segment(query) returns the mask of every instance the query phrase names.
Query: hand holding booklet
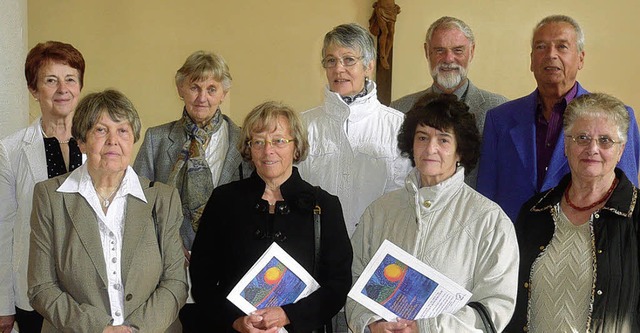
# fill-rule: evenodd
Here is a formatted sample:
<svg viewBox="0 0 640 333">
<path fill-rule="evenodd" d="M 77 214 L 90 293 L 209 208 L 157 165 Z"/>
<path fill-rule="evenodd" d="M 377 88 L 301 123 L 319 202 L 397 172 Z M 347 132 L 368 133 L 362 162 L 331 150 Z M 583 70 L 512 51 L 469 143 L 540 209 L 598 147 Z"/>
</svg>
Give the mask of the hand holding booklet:
<svg viewBox="0 0 640 333">
<path fill-rule="evenodd" d="M 384 240 L 348 294 L 348 296 L 387 321 L 393 321 L 399 318 L 414 320 L 434 317 L 442 313 L 453 313 L 466 305 L 471 296 L 470 292 L 447 277 L 403 250 L 388 240 Z"/>
<path fill-rule="evenodd" d="M 246 314 L 268 307 L 275 307 L 293 303 L 307 296 L 320 287 L 316 280 L 296 261 L 278 245 L 274 242 L 256 262 L 230 292 L 226 298 Z M 287 332 L 283 327 L 280 332 Z"/>
</svg>

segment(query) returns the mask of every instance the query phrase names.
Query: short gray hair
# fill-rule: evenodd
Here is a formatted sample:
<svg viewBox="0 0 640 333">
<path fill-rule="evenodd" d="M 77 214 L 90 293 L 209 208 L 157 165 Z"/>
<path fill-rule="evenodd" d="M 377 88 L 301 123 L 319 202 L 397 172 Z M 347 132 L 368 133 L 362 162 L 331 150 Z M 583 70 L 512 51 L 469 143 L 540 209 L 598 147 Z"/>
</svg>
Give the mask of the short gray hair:
<svg viewBox="0 0 640 333">
<path fill-rule="evenodd" d="M 179 88 L 183 84 L 185 79 L 189 79 L 192 82 L 199 82 L 211 78 L 221 83 L 224 91 L 228 91 L 231 86 L 232 78 L 227 64 L 221 56 L 215 53 L 200 50 L 193 53 L 188 57 L 180 69 L 176 72 L 175 79 L 176 84 Z"/>
<path fill-rule="evenodd" d="M 610 95 L 603 93 L 589 93 L 577 97 L 569 103 L 564 113 L 563 129 L 566 134 L 571 131 L 574 124 L 578 119 L 585 118 L 604 117 L 613 122 L 617 129 L 619 138 L 625 143 L 627 140 L 627 135 L 630 124 L 630 117 L 625 105 L 622 101 Z"/>
<path fill-rule="evenodd" d="M 430 46 L 432 36 L 435 30 L 442 28 L 443 29 L 457 29 L 461 31 L 469 41 L 471 45 L 475 45 L 475 38 L 473 32 L 469 26 L 463 21 L 454 17 L 443 16 L 431 24 L 426 34 L 425 39 L 426 44 Z"/>
<path fill-rule="evenodd" d="M 362 62 L 365 68 L 372 61 L 376 60 L 376 50 L 373 37 L 366 29 L 355 23 L 351 23 L 347 24 L 343 24 L 335 27 L 325 35 L 322 51 L 322 58 L 326 57 L 326 50 L 330 45 L 335 45 L 352 49 L 358 51 L 362 54 L 363 60 Z"/>
<path fill-rule="evenodd" d="M 578 50 L 578 52 L 582 52 L 584 50 L 585 40 L 584 32 L 576 20 L 568 16 L 564 15 L 552 15 L 544 18 L 537 24 L 533 31 L 531 43 L 533 49 L 533 37 L 538 30 L 542 27 L 547 24 L 554 23 L 567 23 L 571 25 L 575 31 Z"/>
<path fill-rule="evenodd" d="M 139 116 L 132 102 L 122 93 L 116 90 L 108 89 L 103 91 L 88 94 L 79 101 L 74 113 L 72 127 L 72 135 L 79 141 L 86 142 L 87 133 L 91 130 L 100 119 L 104 113 L 108 114 L 111 119 L 116 122 L 124 120 L 128 122 L 132 128 L 134 133 L 134 144 L 140 138 L 141 124 Z"/>
</svg>

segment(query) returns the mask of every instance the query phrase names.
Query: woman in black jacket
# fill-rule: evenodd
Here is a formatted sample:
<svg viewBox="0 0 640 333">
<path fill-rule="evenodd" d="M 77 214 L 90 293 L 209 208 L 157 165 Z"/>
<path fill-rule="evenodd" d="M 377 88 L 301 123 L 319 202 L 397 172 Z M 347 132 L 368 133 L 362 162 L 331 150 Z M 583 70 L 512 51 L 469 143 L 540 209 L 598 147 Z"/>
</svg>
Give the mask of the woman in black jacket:
<svg viewBox="0 0 640 333">
<path fill-rule="evenodd" d="M 215 189 L 204 211 L 192 250 L 190 269 L 193 299 L 210 318 L 209 323 L 218 327 L 203 327 L 202 332 L 246 332 L 258 330 L 273 333 L 283 326 L 290 332 L 309 332 L 323 327 L 344 305 L 351 281 L 352 248 L 347 234 L 341 207 L 338 198 L 302 180 L 293 163 L 305 158 L 308 146 L 306 131 L 294 111 L 282 104 L 267 102 L 255 107 L 244 121 L 242 143 L 239 147 L 244 158 L 252 161 L 256 169 L 250 178 L 224 185 Z M 247 315 L 225 298 L 231 290 L 274 241 L 316 278 L 321 288 L 295 303 L 261 309 Z M 316 203 L 321 209 L 320 253 L 318 271 L 314 271 L 315 250 L 314 211 Z"/>
<path fill-rule="evenodd" d="M 516 229 L 521 255 L 517 304 L 513 318 L 506 331 L 551 332 L 640 332 L 638 305 L 640 295 L 638 190 L 620 169 L 615 168 L 624 150 L 630 120 L 624 104 L 610 95 L 596 93 L 581 96 L 570 102 L 564 114 L 564 134 L 564 148 L 571 172 L 563 178 L 555 188 L 535 196 L 523 205 L 516 223 Z"/>
</svg>

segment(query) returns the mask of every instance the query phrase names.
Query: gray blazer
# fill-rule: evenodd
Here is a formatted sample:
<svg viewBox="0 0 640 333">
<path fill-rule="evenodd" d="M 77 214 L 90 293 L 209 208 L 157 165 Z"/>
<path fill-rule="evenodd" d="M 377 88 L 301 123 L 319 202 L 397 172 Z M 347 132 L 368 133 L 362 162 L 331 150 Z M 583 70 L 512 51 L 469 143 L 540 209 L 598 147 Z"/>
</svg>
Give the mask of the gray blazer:
<svg viewBox="0 0 640 333">
<path fill-rule="evenodd" d="M 165 124 L 150 128 L 146 131 L 144 139 L 133 165 L 134 170 L 140 175 L 156 181 L 166 183 L 174 165 L 183 146 L 188 139 L 179 119 Z M 240 153 L 236 147 L 241 135 L 240 129 L 228 116 L 222 115 L 228 126 L 228 138 L 229 146 L 222 169 L 218 185 L 225 184 L 239 179 L 248 178 L 253 170 L 252 164 L 243 160 Z M 190 223 L 183 223 L 180 232 L 185 248 L 190 249 L 195 235 Z"/>
<path fill-rule="evenodd" d="M 108 291 L 108 280 L 96 215 L 84 197 L 77 193 L 64 193 L 55 191 L 65 181 L 69 173 L 36 184 L 34 191 L 28 275 L 29 297 L 31 304 L 45 319 L 42 332 L 101 332 L 111 321 Z M 186 301 L 188 288 L 186 280 L 185 260 L 179 235 L 179 228 L 182 222 L 182 208 L 177 190 L 159 183 L 150 188 L 148 179 L 139 177 L 147 202 L 128 195 L 123 237 L 121 266 L 124 291 L 124 317 L 127 323 L 138 327 L 141 332 L 181 332 L 177 314 Z M 157 232 L 151 209 L 156 206 Z"/>
<path fill-rule="evenodd" d="M 469 84 L 464 102 L 469 106 L 469 112 L 475 115 L 477 125 L 481 138 L 483 132 L 485 119 L 487 111 L 507 101 L 506 97 L 484 90 L 477 88 L 469 79 Z M 434 92 L 431 86 L 425 90 L 405 96 L 392 102 L 389 106 L 406 114 L 409 111 L 417 100 L 426 93 Z M 477 166 L 467 174 L 465 178 L 465 182 L 475 189 L 477 177 Z"/>
</svg>

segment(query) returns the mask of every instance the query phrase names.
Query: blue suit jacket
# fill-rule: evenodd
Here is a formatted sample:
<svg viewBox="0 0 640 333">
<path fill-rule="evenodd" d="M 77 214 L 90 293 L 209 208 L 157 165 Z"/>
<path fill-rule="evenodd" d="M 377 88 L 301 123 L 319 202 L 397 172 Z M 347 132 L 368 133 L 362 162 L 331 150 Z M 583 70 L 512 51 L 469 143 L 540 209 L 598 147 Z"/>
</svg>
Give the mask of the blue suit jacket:
<svg viewBox="0 0 640 333">
<path fill-rule="evenodd" d="M 503 104 L 489 111 L 486 116 L 481 153 L 478 169 L 477 190 L 500 205 L 510 218 L 515 221 L 522 204 L 535 194 L 549 189 L 556 186 L 564 175 L 570 172 L 567 160 L 564 154 L 564 132 L 561 132 L 554 150 L 541 188 L 537 189 L 537 159 L 535 137 L 536 90 L 529 95 Z M 633 109 L 627 107 L 631 119 L 626 146 L 618 166 L 637 187 L 638 185 L 638 170 L 640 155 L 640 137 Z M 588 93 L 578 82 L 578 96 Z"/>
</svg>

